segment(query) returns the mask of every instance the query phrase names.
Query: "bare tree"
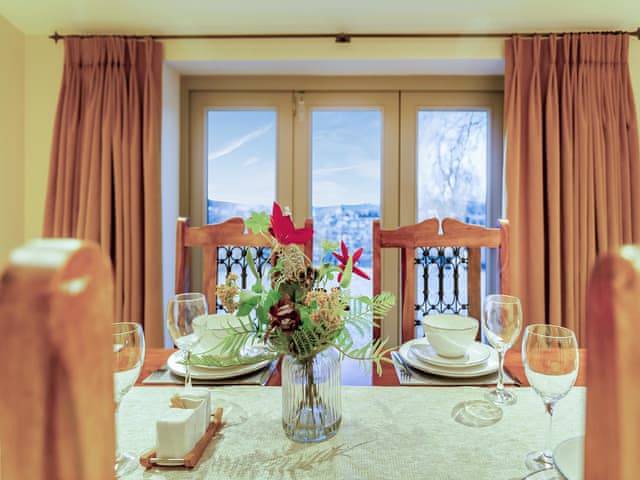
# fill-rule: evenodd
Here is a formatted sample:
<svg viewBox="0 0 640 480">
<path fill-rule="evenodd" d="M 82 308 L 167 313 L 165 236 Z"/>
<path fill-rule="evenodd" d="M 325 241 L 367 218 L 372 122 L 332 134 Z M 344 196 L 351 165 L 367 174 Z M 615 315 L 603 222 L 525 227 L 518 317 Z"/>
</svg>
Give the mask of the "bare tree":
<svg viewBox="0 0 640 480">
<path fill-rule="evenodd" d="M 441 216 L 454 216 L 464 219 L 469 201 L 480 202 L 484 200 L 485 184 L 480 180 L 478 160 L 486 160 L 486 155 L 477 155 L 481 148 L 486 144 L 487 117 L 484 111 L 457 111 L 445 112 L 439 111 L 435 116 L 432 111 L 420 125 L 423 131 L 425 141 L 422 145 L 426 156 L 425 163 L 426 169 L 421 171 L 425 194 L 418 199 L 420 214 L 430 212 L 429 216 L 436 212 Z"/>
</svg>

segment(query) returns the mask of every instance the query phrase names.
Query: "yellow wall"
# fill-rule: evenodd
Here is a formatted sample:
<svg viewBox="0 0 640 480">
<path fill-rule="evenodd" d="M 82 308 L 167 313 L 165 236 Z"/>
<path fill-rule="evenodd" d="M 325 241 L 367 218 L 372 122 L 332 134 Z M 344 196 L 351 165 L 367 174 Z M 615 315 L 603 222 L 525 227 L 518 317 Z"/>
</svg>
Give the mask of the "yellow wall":
<svg viewBox="0 0 640 480">
<path fill-rule="evenodd" d="M 349 45 L 337 44 L 330 40 L 295 41 L 291 40 L 235 41 L 167 41 L 165 45 L 165 58 L 170 61 L 203 61 L 207 59 L 228 60 L 283 59 L 417 59 L 424 58 L 447 59 L 499 59 L 503 55 L 502 40 L 494 39 L 481 39 L 425 40 L 414 39 L 389 41 L 377 40 L 355 40 Z M 24 170 L 25 175 L 24 192 L 24 233 L 26 237 L 37 236 L 41 231 L 52 129 L 63 64 L 63 43 L 56 44 L 44 36 L 27 36 L 25 47 L 25 131 Z M 636 108 L 640 113 L 640 41 L 630 39 L 630 66 L 634 90 L 636 94 Z M 13 30 L 0 24 L 0 36 L 8 35 L 12 41 L 3 45 L 15 44 Z M 21 76 L 10 75 L 9 89 L 20 90 Z M 10 130 L 15 138 L 21 137 L 22 130 L 12 124 Z M 0 225 L 16 225 L 4 217 L 0 214 Z M 14 146 L 9 155 L 19 157 L 20 149 Z M 15 166 L 7 166 L 4 159 L 2 169 L 9 168 L 15 170 Z M 11 95 L 10 101 L 16 102 L 16 96 Z M 0 200 L 7 198 L 2 190 Z M 16 65 L 21 62 L 17 54 Z M 3 95 L 8 88 L 1 88 Z"/>
<path fill-rule="evenodd" d="M 62 74 L 64 49 L 62 43 L 57 44 L 43 36 L 26 36 L 25 83 L 26 94 L 25 103 L 25 188 L 25 202 L 24 206 L 25 216 L 24 234 L 26 238 L 42 236 L 43 215 L 47 186 L 49 158 L 53 127 Z"/>
<path fill-rule="evenodd" d="M 337 44 L 331 39 L 311 39 L 299 40 L 291 39 L 241 40 L 173 40 L 165 42 L 165 55 L 168 60 L 185 61 L 203 61 L 208 59 L 229 60 L 268 60 L 309 59 L 317 60 L 336 59 L 490 59 L 502 58 L 503 40 L 499 39 L 480 38 L 474 39 L 355 39 L 350 44 Z M 382 72 L 391 76 L 394 72 Z"/>
<path fill-rule="evenodd" d="M 23 34 L 0 16 L 0 63 L 1 67 L 0 80 L 0 269 L 6 260 L 10 251 L 24 241 L 24 131 L 25 125 L 24 116 L 25 75 L 24 66 L 25 50 L 24 46 L 25 42 Z"/>
<path fill-rule="evenodd" d="M 636 110 L 639 120 L 640 118 L 640 40 L 632 40 L 630 42 L 629 61 L 629 65 L 631 72 L 631 77 L 634 94 L 635 96 Z"/>
</svg>

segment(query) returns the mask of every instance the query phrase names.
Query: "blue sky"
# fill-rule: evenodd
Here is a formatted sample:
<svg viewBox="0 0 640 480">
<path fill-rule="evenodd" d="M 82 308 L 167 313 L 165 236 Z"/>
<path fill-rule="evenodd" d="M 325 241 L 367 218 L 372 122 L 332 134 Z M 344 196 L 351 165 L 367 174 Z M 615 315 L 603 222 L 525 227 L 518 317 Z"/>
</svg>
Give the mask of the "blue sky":
<svg viewBox="0 0 640 480">
<path fill-rule="evenodd" d="M 486 195 L 487 111 L 431 111 L 425 110 L 418 113 L 417 184 L 418 220 L 433 216 L 448 216 L 463 217 L 468 199 L 482 202 Z M 311 195 L 313 206 L 347 205 L 367 203 L 380 204 L 382 111 L 373 109 L 315 109 L 310 112 L 312 133 L 311 149 L 312 163 Z M 276 194 L 276 159 L 277 115 L 275 110 L 213 110 L 209 112 L 208 140 L 209 188 L 208 197 L 216 200 L 237 203 L 270 205 Z M 436 159 L 446 164 L 453 158 L 458 137 L 467 131 L 466 123 L 471 117 L 477 124 L 475 132 L 465 144 L 461 173 L 456 177 L 445 177 Z M 306 159 L 293 159 L 297 163 Z"/>
<path fill-rule="evenodd" d="M 262 204 L 268 205 L 275 199 L 276 185 L 276 112 L 269 110 L 213 110 L 208 113 L 208 132 L 208 197 L 216 200 L 239 203 Z"/>
<path fill-rule="evenodd" d="M 382 118 L 381 112 L 376 110 L 317 110 L 312 112 L 312 202 L 314 206 L 343 204 L 380 203 L 381 140 Z M 268 110 L 218 110 L 208 112 L 208 166 L 211 173 L 208 179 L 209 197 L 217 200 L 244 203 L 270 204 L 275 197 L 276 125 L 276 112 Z"/>
</svg>

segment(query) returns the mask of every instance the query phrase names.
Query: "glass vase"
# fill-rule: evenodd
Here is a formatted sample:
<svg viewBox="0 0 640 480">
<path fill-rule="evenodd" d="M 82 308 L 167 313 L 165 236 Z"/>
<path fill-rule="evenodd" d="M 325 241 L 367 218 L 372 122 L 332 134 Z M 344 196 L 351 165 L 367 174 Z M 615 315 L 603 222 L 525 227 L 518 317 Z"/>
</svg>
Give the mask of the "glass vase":
<svg viewBox="0 0 640 480">
<path fill-rule="evenodd" d="M 341 378 L 340 361 L 338 353 L 334 348 L 328 348 L 307 359 L 300 360 L 290 355 L 285 356 L 282 363 L 282 422 L 285 433 L 289 439 L 299 442 L 316 442 L 328 439 L 334 436 L 337 432 L 341 423 L 342 414 L 341 405 Z"/>
</svg>

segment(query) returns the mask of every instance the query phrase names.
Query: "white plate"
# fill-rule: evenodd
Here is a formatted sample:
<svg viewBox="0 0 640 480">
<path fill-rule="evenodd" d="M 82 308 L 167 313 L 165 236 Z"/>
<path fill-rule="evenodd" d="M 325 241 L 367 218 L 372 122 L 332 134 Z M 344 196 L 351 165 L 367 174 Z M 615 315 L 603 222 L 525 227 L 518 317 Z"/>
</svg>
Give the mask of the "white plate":
<svg viewBox="0 0 640 480">
<path fill-rule="evenodd" d="M 210 380 L 230 378 L 254 372 L 267 366 L 272 360 L 267 359 L 256 363 L 225 367 L 207 367 L 191 366 L 191 375 L 192 379 L 205 380 Z M 182 354 L 179 350 L 170 355 L 167 361 L 167 365 L 170 371 L 177 375 L 185 377 L 186 373 L 185 366 L 181 363 L 182 359 Z"/>
<path fill-rule="evenodd" d="M 554 451 L 554 461 L 557 469 L 569 480 L 583 480 L 583 474 L 584 444 L 585 439 L 584 436 L 578 436 L 566 440 L 557 445 Z"/>
<path fill-rule="evenodd" d="M 448 377 L 457 378 L 472 378 L 490 374 L 498 371 L 498 353 L 492 348 L 490 348 L 490 355 L 486 362 L 479 365 L 462 368 L 457 368 L 443 367 L 430 364 L 419 359 L 413 352 L 411 347 L 417 343 L 423 343 L 427 342 L 426 338 L 412 340 L 402 345 L 399 350 L 399 354 L 406 360 L 409 365 L 417 369 L 431 374 Z"/>
<path fill-rule="evenodd" d="M 266 355 L 270 355 L 274 360 L 275 355 L 262 345 L 258 345 L 248 346 L 243 346 L 240 351 L 240 355 L 243 357 L 257 357 Z M 225 370 L 230 368 L 233 369 L 238 367 L 238 365 L 234 365 L 227 367 L 213 366 L 193 364 L 191 368 L 195 367 L 202 370 L 214 370 L 218 371 Z M 228 357 L 220 356 L 219 353 L 212 353 L 211 355 L 219 356 L 222 358 L 232 358 Z M 194 354 L 200 353 L 200 349 L 195 349 Z M 202 350 L 203 354 L 206 355 L 206 350 Z"/>
<path fill-rule="evenodd" d="M 451 368 L 463 368 L 478 365 L 483 363 L 490 357 L 491 348 L 487 345 L 476 342 L 471 345 L 466 351 L 464 356 L 455 358 L 449 358 L 440 356 L 435 350 L 433 346 L 427 342 L 416 342 L 411 346 L 411 350 L 417 358 L 432 365 Z"/>
<path fill-rule="evenodd" d="M 204 335 L 200 340 L 193 348 L 193 353 L 199 354 L 200 353 L 204 353 L 213 349 L 218 346 L 220 342 L 219 339 L 213 338 L 212 339 L 212 335 Z M 263 344 L 255 342 L 255 344 L 244 348 L 262 348 L 266 349 Z"/>
</svg>

